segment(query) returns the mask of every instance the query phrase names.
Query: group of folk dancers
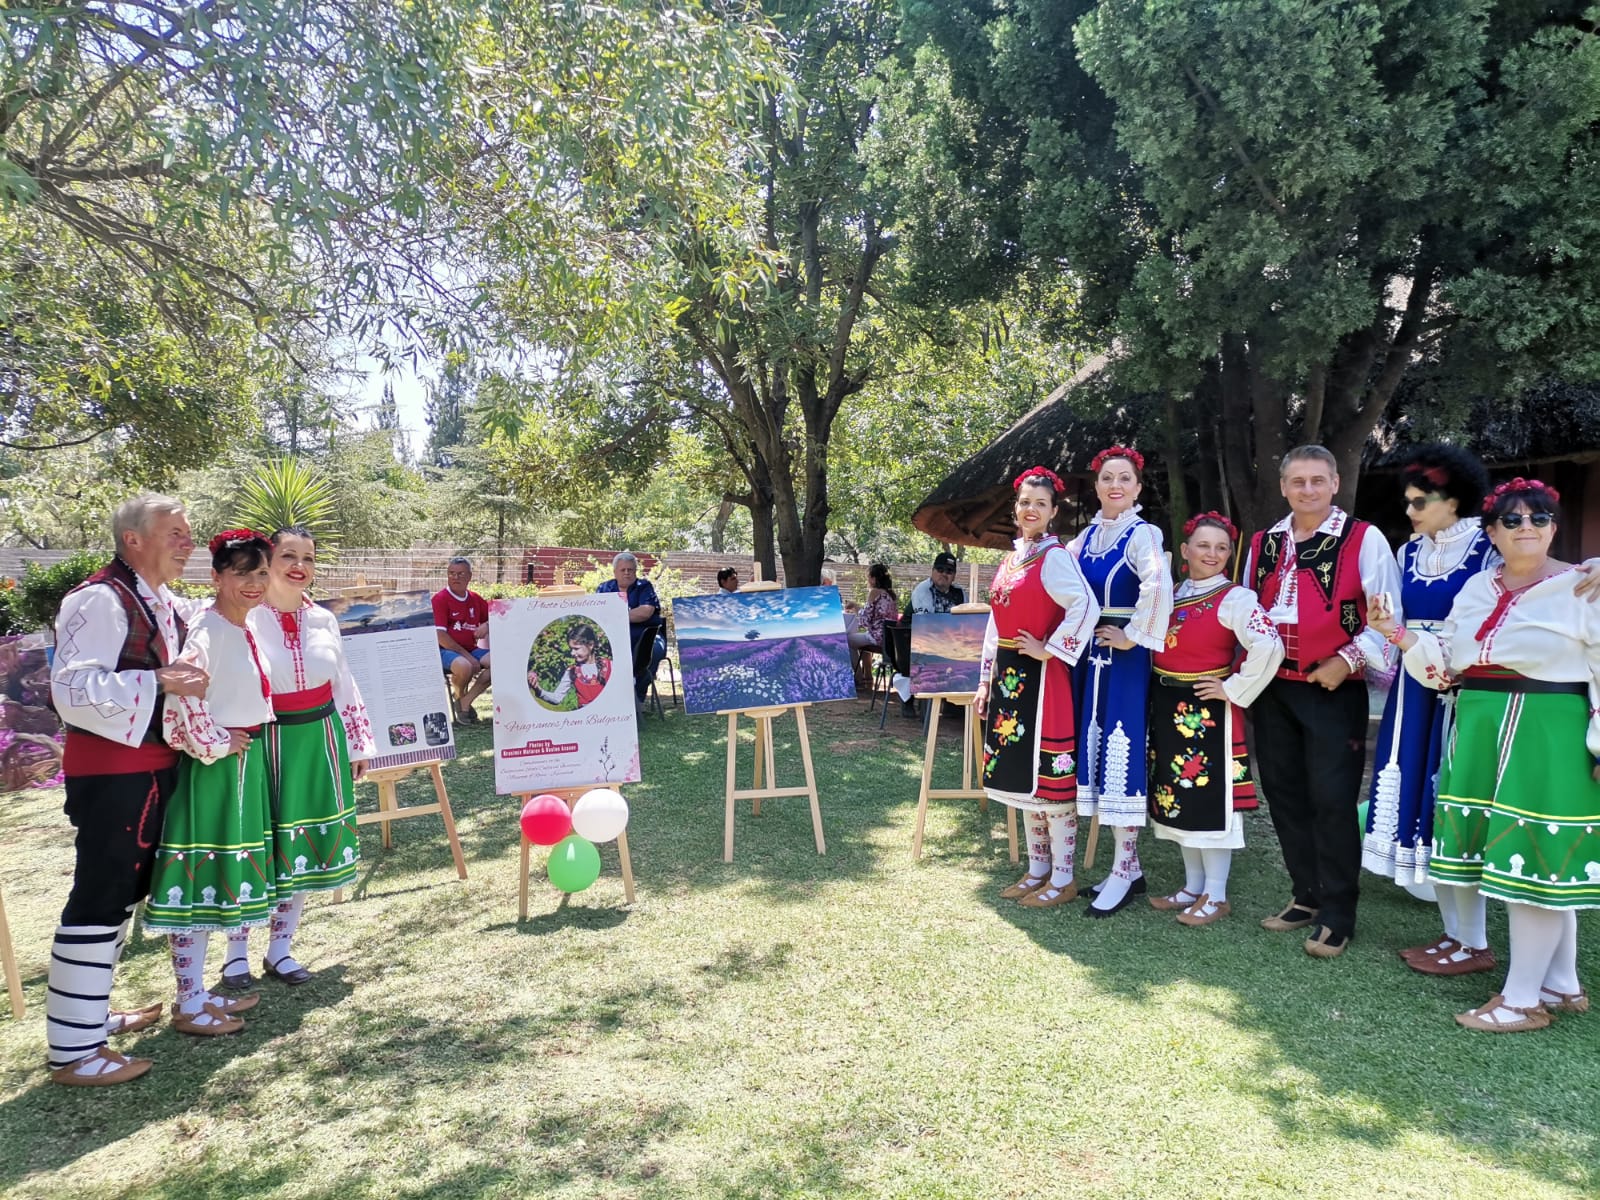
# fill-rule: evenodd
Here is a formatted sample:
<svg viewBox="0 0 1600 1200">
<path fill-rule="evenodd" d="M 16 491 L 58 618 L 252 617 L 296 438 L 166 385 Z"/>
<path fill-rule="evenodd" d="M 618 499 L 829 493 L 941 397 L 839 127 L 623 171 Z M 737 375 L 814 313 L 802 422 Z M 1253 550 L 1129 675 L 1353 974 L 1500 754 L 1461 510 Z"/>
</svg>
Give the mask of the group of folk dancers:
<svg viewBox="0 0 1600 1200">
<path fill-rule="evenodd" d="M 51 694 L 68 730 L 64 758 L 67 814 L 76 831 L 74 880 L 53 942 L 46 1002 L 48 1060 L 54 1082 L 99 1087 L 139 1078 L 152 1064 L 111 1050 L 107 1038 L 144 1029 L 160 1020 L 162 1005 L 112 1012 L 111 985 L 137 903 L 147 899 L 145 926 L 167 934 L 176 982 L 173 1027 L 196 1037 L 232 1034 L 245 1028 L 241 1014 L 259 1003 L 247 945 L 252 927 L 269 926 L 262 974 L 292 987 L 313 977 L 291 954 L 307 893 L 341 887 L 353 880 L 358 852 L 354 788 L 374 750 L 367 713 L 344 656 L 337 619 L 305 595 L 315 576 L 315 539 L 302 527 L 279 530 L 270 539 L 250 530 L 227 530 L 209 542 L 215 601 L 205 607 L 172 594 L 195 545 L 182 504 L 170 497 L 146 494 L 121 505 L 112 520 L 117 557 L 66 597 L 58 614 Z M 213 989 L 203 979 L 208 939 L 217 931 L 228 937 L 222 975 Z"/>
<path fill-rule="evenodd" d="M 1556 1013 L 1587 1012 L 1589 1001 L 1577 977 L 1577 909 L 1600 906 L 1600 576 L 1549 556 L 1561 513 L 1556 489 L 1519 477 L 1490 490 L 1482 463 L 1448 445 L 1419 448 L 1403 471 L 1405 507 L 1416 535 L 1394 553 L 1380 531 L 1333 505 L 1340 483 L 1333 454 L 1310 444 L 1285 455 L 1279 481 L 1291 514 L 1251 539 L 1238 584 L 1227 574 L 1240 537 L 1229 519 L 1212 511 L 1188 521 L 1181 550 L 1184 578 L 1174 591 L 1160 531 L 1138 515 L 1144 461 L 1136 450 L 1111 446 L 1092 461 L 1100 510 L 1083 533 L 1064 545 L 1050 531 L 1064 487 L 1055 472 L 1035 466 L 1014 480 L 1017 541 L 995 576 L 975 709 L 984 721 L 983 783 L 989 795 L 1026 814 L 1029 870 L 1000 895 L 1036 909 L 1074 901 L 1077 818 L 1094 817 L 1113 834 L 1111 873 L 1092 888 L 1086 917 L 1108 918 L 1148 891 L 1138 856 L 1138 830 L 1147 823 L 1182 849 L 1184 886 L 1149 901 L 1191 927 L 1229 916 L 1228 874 L 1259 779 L 1291 882 L 1289 903 L 1260 923 L 1270 931 L 1307 930 L 1304 951 L 1319 959 L 1340 956 L 1353 936 L 1362 867 L 1437 902 L 1444 935 L 1400 953 L 1412 969 L 1435 976 L 1494 970 L 1485 927 L 1485 897 L 1507 902 L 1511 961 L 1500 993 L 1455 1019 L 1468 1029 L 1509 1032 L 1547 1027 Z M 1356 817 L 1367 742 L 1368 683 L 1398 668 L 1382 721 L 1365 831 Z M 1245 709 L 1251 713 L 1253 759 L 1246 751 Z"/>
</svg>

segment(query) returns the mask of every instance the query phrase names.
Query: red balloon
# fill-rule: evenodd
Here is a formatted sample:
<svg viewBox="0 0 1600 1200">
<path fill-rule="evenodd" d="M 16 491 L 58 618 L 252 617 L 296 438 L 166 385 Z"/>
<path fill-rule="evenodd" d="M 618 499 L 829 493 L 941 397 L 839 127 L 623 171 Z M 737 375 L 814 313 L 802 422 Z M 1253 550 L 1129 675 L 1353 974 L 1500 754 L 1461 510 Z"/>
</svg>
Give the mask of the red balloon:
<svg viewBox="0 0 1600 1200">
<path fill-rule="evenodd" d="M 528 800 L 521 813 L 520 822 L 524 836 L 535 845 L 553 846 L 569 835 L 572 826 L 570 810 L 561 798 L 547 793 Z"/>
</svg>

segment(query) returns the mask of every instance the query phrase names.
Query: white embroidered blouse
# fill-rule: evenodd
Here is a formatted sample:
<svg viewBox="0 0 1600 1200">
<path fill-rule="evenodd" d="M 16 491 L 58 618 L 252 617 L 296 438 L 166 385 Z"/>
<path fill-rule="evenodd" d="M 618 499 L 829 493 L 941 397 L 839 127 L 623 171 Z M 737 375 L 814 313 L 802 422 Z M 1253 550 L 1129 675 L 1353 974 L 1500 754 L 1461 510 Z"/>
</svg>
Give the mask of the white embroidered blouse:
<svg viewBox="0 0 1600 1200">
<path fill-rule="evenodd" d="M 65 724 L 131 747 L 139 745 L 150 725 L 160 691 L 153 670 L 116 671 L 116 666 L 129 631 L 124 607 L 110 585 L 94 584 L 69 593 L 62 602 L 56 621 L 56 642 L 51 684 L 53 703 Z M 192 620 L 203 606 L 198 602 L 179 599 L 164 584 L 153 589 L 137 575 L 137 592 L 153 614 L 170 663 L 178 658 L 180 649 L 176 619 Z"/>
<path fill-rule="evenodd" d="M 195 664 L 210 675 L 205 699 L 170 696 L 164 710 L 163 735 L 170 746 L 208 764 L 228 756 L 230 744 L 229 729 L 254 728 L 274 719 L 263 663 L 248 631 L 223 618 L 214 608 L 206 610 L 190 628 L 180 660 Z"/>
<path fill-rule="evenodd" d="M 1045 641 L 1046 652 L 1072 666 L 1077 662 L 1092 635 L 1101 611 L 1073 554 L 1050 552 L 1051 547 L 1061 548 L 1061 542 L 1053 535 L 1046 535 L 1035 548 L 1045 550 L 1039 566 L 1040 582 L 1051 599 L 1065 610 L 1063 618 Z M 987 685 L 990 680 L 999 643 L 997 628 L 991 611 L 985 630 L 980 671 L 980 684 Z M 1019 558 L 1026 556 L 1026 541 L 1020 538 L 1014 540 L 1013 554 Z"/>
<path fill-rule="evenodd" d="M 347 664 L 337 618 L 328 610 L 307 600 L 292 614 L 282 614 L 268 603 L 260 605 L 249 613 L 248 622 L 270 675 L 273 692 L 281 695 L 331 684 L 335 709 L 343 725 L 351 761 L 370 759 L 376 752 L 369 716 L 360 692 Z"/>
<path fill-rule="evenodd" d="M 1114 519 L 1097 514 L 1087 527 L 1066 544 L 1074 556 L 1105 553 L 1133 525 L 1137 525 L 1124 550 L 1124 560 L 1140 581 L 1138 597 L 1125 631 L 1132 641 L 1153 651 L 1161 649 L 1170 617 L 1173 599 L 1171 576 L 1161 530 L 1141 518 L 1142 505 L 1135 505 Z"/>
<path fill-rule="evenodd" d="M 1413 628 L 1417 641 L 1402 657 L 1406 670 L 1423 685 L 1444 691 L 1472 666 L 1498 666 L 1538 680 L 1587 683 L 1591 716 L 1586 741 L 1590 753 L 1600 758 L 1600 607 L 1577 596 L 1574 589 L 1584 576 L 1573 567 L 1514 593 L 1506 591 L 1498 568 L 1474 574 L 1458 595 L 1447 619 L 1437 633 Z"/>
<path fill-rule="evenodd" d="M 1216 609 L 1218 621 L 1233 634 L 1246 653 L 1237 670 L 1220 682 L 1230 701 L 1241 708 L 1248 707 L 1272 679 L 1284 657 L 1285 649 L 1276 628 L 1260 604 L 1256 592 L 1239 585 L 1225 595 Z M 1224 573 L 1201 582 L 1185 579 L 1177 586 L 1174 601 L 1187 601 L 1206 595 L 1232 582 Z"/>
</svg>

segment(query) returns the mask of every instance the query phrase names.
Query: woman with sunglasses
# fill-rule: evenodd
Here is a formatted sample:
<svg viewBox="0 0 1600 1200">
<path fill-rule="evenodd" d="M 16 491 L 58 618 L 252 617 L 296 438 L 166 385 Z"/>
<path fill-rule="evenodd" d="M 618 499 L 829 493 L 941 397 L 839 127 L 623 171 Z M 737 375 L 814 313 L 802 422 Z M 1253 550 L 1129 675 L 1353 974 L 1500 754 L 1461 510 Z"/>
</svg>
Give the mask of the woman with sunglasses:
<svg viewBox="0 0 1600 1200">
<path fill-rule="evenodd" d="M 1440 885 L 1428 891 L 1428 870 L 1433 831 L 1435 785 L 1442 749 L 1447 740 L 1454 697 L 1401 673 L 1388 696 L 1379 733 L 1362 855 L 1362 867 L 1391 880 L 1424 899 L 1437 900 L 1445 933 L 1428 944 L 1400 952 L 1409 967 L 1426 974 L 1453 975 L 1493 969 L 1495 960 L 1487 945 L 1484 900 L 1476 888 Z M 1406 510 L 1416 536 L 1402 545 L 1396 555 L 1401 581 L 1399 593 L 1391 598 L 1394 616 L 1412 629 L 1438 633 L 1467 580 L 1501 560 L 1480 520 L 1482 501 L 1488 487 L 1487 471 L 1477 458 L 1455 446 L 1419 446 L 1402 470 Z"/>
<path fill-rule="evenodd" d="M 1558 492 L 1539 481 L 1517 478 L 1496 488 L 1484 504 L 1484 522 L 1503 564 L 1468 579 L 1438 633 L 1406 628 L 1383 610 L 1370 623 L 1404 651 L 1405 670 L 1436 690 L 1459 684 L 1455 729 L 1441 762 L 1429 874 L 1434 883 L 1472 887 L 1507 903 L 1511 961 L 1502 990 L 1478 1008 L 1457 1015 L 1457 1022 L 1473 1031 L 1508 1032 L 1545 1028 L 1555 1012 L 1585 1013 L 1590 1005 L 1577 977 L 1577 909 L 1600 907 L 1600 669 L 1600 611 L 1575 593 L 1582 573 L 1549 555 L 1561 514 Z"/>
</svg>

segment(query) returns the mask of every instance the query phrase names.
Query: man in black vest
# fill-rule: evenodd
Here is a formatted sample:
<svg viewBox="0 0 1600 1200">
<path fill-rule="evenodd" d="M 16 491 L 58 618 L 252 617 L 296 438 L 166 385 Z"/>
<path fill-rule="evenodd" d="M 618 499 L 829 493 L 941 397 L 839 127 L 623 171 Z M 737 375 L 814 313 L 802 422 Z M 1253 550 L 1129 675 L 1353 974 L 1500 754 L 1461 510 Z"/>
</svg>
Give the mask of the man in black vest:
<svg viewBox="0 0 1600 1200">
<path fill-rule="evenodd" d="M 110 1012 L 111 983 L 136 904 L 147 894 L 166 805 L 177 779 L 177 755 L 161 738 L 165 695 L 205 696 L 208 679 L 201 669 L 176 662 L 192 607 L 176 599 L 166 585 L 179 578 L 194 545 L 182 504 L 169 497 L 146 493 L 120 505 L 111 523 L 117 557 L 64 599 L 57 620 L 51 697 L 68 730 L 64 758 L 67 815 L 76 829 L 74 878 L 53 944 L 46 1005 L 50 1065 L 54 1082 L 76 1086 L 105 1086 L 136 1078 L 150 1069 L 150 1060 L 128 1058 L 108 1048 L 107 1035 L 135 1032 L 155 1023 L 161 1005 L 127 1012 Z"/>
</svg>

